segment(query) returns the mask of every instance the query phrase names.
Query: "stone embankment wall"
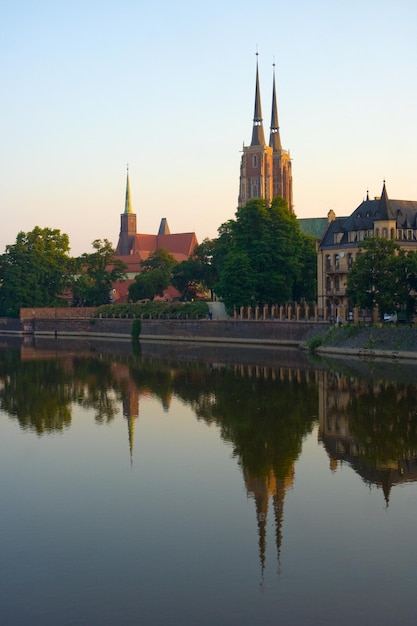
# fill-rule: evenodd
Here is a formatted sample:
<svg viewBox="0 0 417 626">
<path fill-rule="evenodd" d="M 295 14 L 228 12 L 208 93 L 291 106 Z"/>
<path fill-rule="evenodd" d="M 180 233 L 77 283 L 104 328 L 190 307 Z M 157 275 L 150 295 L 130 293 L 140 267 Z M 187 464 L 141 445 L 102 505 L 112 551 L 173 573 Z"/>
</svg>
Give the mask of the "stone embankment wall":
<svg viewBox="0 0 417 626">
<path fill-rule="evenodd" d="M 141 320 L 141 329 L 140 338 L 146 340 L 163 340 L 232 343 L 289 345 L 296 346 L 326 329 L 329 324 L 301 321 L 257 320 Z M 91 310 L 85 311 L 81 309 L 64 309 L 34 310 L 22 310 L 21 320 L 13 320 L 14 328 L 9 332 L 20 332 L 24 334 L 93 337 L 110 337 L 131 338 L 133 318 L 95 318 L 91 316 Z M 67 312 L 59 314 L 62 310 Z"/>
</svg>

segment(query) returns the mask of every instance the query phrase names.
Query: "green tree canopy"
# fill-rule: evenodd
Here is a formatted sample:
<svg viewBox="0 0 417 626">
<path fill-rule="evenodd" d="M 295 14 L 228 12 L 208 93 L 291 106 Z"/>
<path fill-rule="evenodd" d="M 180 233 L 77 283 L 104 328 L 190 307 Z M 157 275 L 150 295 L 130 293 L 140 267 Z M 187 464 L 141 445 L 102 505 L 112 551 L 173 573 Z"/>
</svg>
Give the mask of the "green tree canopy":
<svg viewBox="0 0 417 626">
<path fill-rule="evenodd" d="M 67 272 L 70 260 L 69 255 L 69 236 L 61 233 L 58 229 L 43 228 L 36 226 L 31 232 L 18 232 L 15 244 L 7 246 L 0 264 L 0 315 L 16 317 L 21 307 L 44 307 L 62 305 L 62 301 L 57 298 L 63 294 L 67 285 Z"/>
<path fill-rule="evenodd" d="M 316 298 L 316 255 L 312 240 L 301 232 L 296 217 L 290 212 L 284 199 L 277 196 L 270 205 L 265 199 L 253 199 L 236 211 L 236 219 L 228 222 L 219 229 L 219 236 L 213 250 L 214 263 L 218 278 L 215 288 L 217 294 L 223 298 L 228 308 L 241 305 L 282 303 L 298 298 Z M 241 265 L 242 273 L 239 280 L 236 272 Z"/>
<path fill-rule="evenodd" d="M 129 295 L 129 300 L 133 302 L 144 299 L 152 299 L 156 296 L 162 296 L 164 292 L 172 282 L 172 272 L 177 263 L 173 256 L 166 250 L 161 248 L 150 254 L 148 259 L 142 261 L 141 264 L 143 271 L 136 275 L 134 281 L 129 287 L 128 291 Z"/>
<path fill-rule="evenodd" d="M 214 253 L 217 241 L 206 238 L 194 248 L 192 256 L 188 259 L 177 264 L 173 270 L 173 284 L 181 293 L 183 299 L 188 299 L 195 296 L 197 291 L 212 291 L 218 278 L 214 257 Z"/>
<path fill-rule="evenodd" d="M 381 317 L 385 313 L 394 311 L 401 306 L 405 306 L 410 309 L 414 310 L 415 300 L 414 291 L 417 286 L 417 257 L 415 253 L 407 253 L 394 241 L 376 237 L 370 237 L 361 242 L 359 248 L 361 253 L 355 261 L 348 277 L 347 288 L 347 293 L 353 305 L 371 309 L 378 305 Z"/>
<path fill-rule="evenodd" d="M 115 252 L 110 242 L 106 239 L 102 240 L 98 239 L 92 242 L 94 253 L 84 253 L 78 260 L 78 270 L 73 282 L 72 287 L 74 303 L 85 306 L 98 306 L 108 303 L 111 299 L 111 292 L 113 283 L 117 281 L 121 281 L 125 280 L 125 275 L 126 265 L 119 259 L 115 259 Z"/>
</svg>

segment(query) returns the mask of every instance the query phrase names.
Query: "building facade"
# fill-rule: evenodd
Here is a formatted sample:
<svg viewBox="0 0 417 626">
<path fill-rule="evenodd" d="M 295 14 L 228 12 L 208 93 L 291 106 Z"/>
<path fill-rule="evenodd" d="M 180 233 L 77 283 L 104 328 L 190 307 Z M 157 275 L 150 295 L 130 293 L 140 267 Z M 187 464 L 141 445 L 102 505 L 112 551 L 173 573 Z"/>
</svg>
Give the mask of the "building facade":
<svg viewBox="0 0 417 626">
<path fill-rule="evenodd" d="M 275 69 L 273 77 L 273 85 L 272 108 L 269 144 L 266 144 L 263 126 L 259 80 L 258 62 L 256 68 L 255 103 L 251 145 L 243 147 L 240 170 L 240 181 L 238 205 L 243 207 L 251 198 L 264 198 L 270 201 L 278 195 L 286 200 L 289 210 L 294 213 L 292 178 L 292 169 L 290 153 L 282 149 L 279 129 L 275 79 Z"/>
<path fill-rule="evenodd" d="M 395 200 L 389 199 L 384 181 L 381 196 L 370 199 L 368 193 L 366 198 L 349 217 L 337 218 L 333 211 L 329 211 L 327 228 L 318 246 L 318 304 L 319 308 L 334 316 L 338 315 L 345 320 L 349 309 L 349 300 L 346 294 L 346 288 L 348 275 L 352 265 L 359 253 L 359 244 L 367 237 L 380 237 L 393 240 L 407 251 L 417 251 L 417 201 Z"/>
</svg>

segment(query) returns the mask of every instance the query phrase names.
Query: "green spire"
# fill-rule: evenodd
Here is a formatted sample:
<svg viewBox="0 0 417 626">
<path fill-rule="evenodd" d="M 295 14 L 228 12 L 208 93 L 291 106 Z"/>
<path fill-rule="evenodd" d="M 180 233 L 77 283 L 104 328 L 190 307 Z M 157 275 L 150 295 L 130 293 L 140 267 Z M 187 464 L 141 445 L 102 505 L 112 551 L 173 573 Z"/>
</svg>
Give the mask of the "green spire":
<svg viewBox="0 0 417 626">
<path fill-rule="evenodd" d="M 132 209 L 131 200 L 130 189 L 129 172 L 129 168 L 127 165 L 127 173 L 126 188 L 125 209 L 124 213 L 127 214 L 131 214 L 133 213 Z"/>
</svg>

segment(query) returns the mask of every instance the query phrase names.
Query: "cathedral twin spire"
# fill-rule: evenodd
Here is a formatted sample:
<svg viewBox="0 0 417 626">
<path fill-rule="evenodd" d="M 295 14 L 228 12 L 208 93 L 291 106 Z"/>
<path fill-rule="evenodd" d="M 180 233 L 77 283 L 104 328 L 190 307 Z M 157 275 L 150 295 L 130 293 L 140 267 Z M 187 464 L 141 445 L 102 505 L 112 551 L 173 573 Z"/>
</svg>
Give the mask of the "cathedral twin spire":
<svg viewBox="0 0 417 626">
<path fill-rule="evenodd" d="M 272 108 L 269 145 L 266 144 L 263 126 L 259 80 L 258 62 L 257 58 L 256 66 L 255 102 L 251 145 L 243 147 L 240 171 L 238 206 L 243 206 L 250 200 L 256 198 L 263 198 L 270 202 L 277 197 L 282 197 L 286 202 L 290 212 L 294 212 L 292 188 L 292 168 L 290 152 L 282 149 L 279 129 L 275 74 L 275 64 L 273 64 L 273 81 Z"/>
<path fill-rule="evenodd" d="M 257 59 L 256 68 L 256 75 L 255 98 L 253 128 L 251 146 L 262 146 L 266 145 L 263 126 L 259 79 L 258 61 Z M 269 146 L 276 150 L 282 150 L 279 131 L 276 91 L 275 76 L 275 64 L 274 62 L 273 85 L 272 108 Z"/>
</svg>

